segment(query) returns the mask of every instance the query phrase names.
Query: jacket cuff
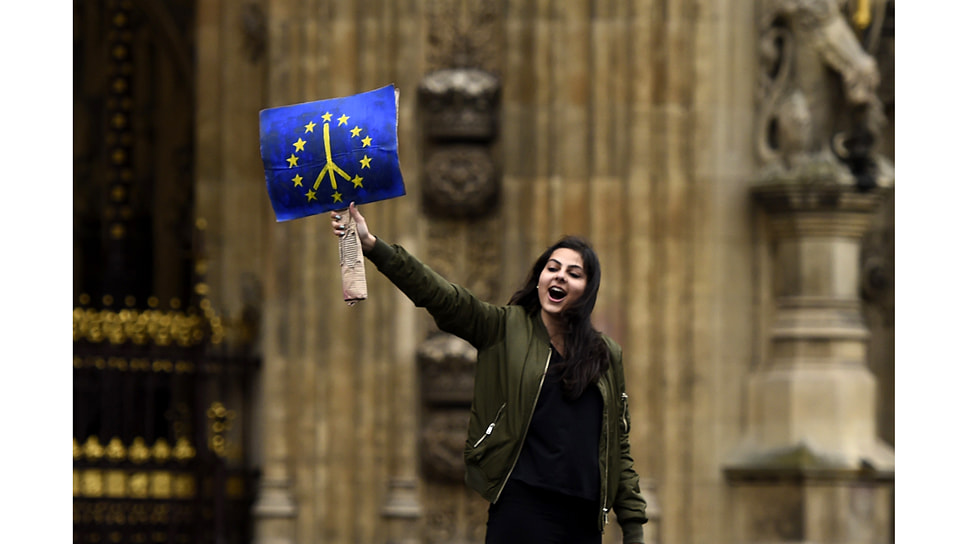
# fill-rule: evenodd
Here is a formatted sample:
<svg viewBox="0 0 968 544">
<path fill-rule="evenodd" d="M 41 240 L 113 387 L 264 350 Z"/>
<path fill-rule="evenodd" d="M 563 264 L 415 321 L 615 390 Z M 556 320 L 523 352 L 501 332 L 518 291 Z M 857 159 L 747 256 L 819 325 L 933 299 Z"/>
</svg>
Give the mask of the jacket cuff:
<svg viewBox="0 0 968 544">
<path fill-rule="evenodd" d="M 368 252 L 364 253 L 364 255 L 379 267 L 383 265 L 392 258 L 394 252 L 391 246 L 378 237 L 376 237 L 376 241 L 374 247 Z"/>
<path fill-rule="evenodd" d="M 623 536 L 623 544 L 641 544 L 645 542 L 643 525 L 639 522 L 635 521 L 629 521 L 621 525 Z"/>
</svg>

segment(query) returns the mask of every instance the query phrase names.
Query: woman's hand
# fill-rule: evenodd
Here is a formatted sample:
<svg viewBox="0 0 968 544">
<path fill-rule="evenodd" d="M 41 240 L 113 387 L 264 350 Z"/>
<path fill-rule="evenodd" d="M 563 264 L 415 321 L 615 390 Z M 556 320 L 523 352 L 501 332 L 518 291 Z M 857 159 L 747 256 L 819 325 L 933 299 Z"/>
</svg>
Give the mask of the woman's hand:
<svg viewBox="0 0 968 544">
<path fill-rule="evenodd" d="M 369 232 L 365 219 L 356 207 L 355 203 L 351 203 L 348 210 L 334 211 L 330 212 L 334 235 L 341 238 L 345 232 L 347 219 L 341 215 L 348 212 L 355 223 L 356 227 L 364 253 L 369 252 L 374 246 L 377 238 Z"/>
</svg>

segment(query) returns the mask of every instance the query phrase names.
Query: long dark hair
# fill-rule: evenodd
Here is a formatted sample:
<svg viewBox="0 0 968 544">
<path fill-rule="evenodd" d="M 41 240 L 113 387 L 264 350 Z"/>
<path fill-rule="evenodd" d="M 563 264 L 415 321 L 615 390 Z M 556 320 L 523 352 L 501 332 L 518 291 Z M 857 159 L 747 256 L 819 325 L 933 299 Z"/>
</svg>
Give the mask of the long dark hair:
<svg viewBox="0 0 968 544">
<path fill-rule="evenodd" d="M 593 328 L 590 317 L 596 303 L 601 279 L 601 269 L 597 255 L 588 241 L 578 236 L 565 236 L 542 253 L 533 264 L 522 287 L 512 295 L 508 303 L 523 306 L 529 314 L 541 311 L 537 288 L 540 275 L 554 251 L 561 248 L 572 249 L 580 254 L 586 279 L 586 285 L 583 293 L 575 302 L 567 307 L 562 315 L 565 324 L 564 337 L 566 353 L 560 366 L 562 383 L 568 398 L 576 399 L 609 368 L 609 353 L 601 333 Z"/>
</svg>

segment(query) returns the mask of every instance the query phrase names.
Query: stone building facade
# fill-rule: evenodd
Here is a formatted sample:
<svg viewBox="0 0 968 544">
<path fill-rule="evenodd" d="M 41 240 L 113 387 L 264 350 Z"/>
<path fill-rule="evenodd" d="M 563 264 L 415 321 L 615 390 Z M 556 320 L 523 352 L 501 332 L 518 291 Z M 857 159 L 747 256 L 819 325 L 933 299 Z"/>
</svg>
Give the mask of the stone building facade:
<svg viewBox="0 0 968 544">
<path fill-rule="evenodd" d="M 226 407 L 248 406 L 226 438 L 242 453 L 234 460 L 257 473 L 250 490 L 251 541 L 259 543 L 482 543 L 487 504 L 463 486 L 460 470 L 473 350 L 445 334 L 367 263 L 369 299 L 350 308 L 342 302 L 336 244 L 325 216 L 276 223 L 268 200 L 259 152 L 258 112 L 265 108 L 358 93 L 393 83 L 400 91 L 399 150 L 408 196 L 363 207 L 374 233 L 404 246 L 442 274 L 495 304 L 508 300 L 534 257 L 563 234 L 582 234 L 596 246 L 604 272 L 594 323 L 623 345 L 630 406 L 631 448 L 649 505 L 648 542 L 670 544 L 781 542 L 880 543 L 893 542 L 893 3 L 885 0 L 721 0 L 689 2 L 651 0 L 481 1 L 194 0 L 167 4 L 190 14 L 185 33 L 157 43 L 182 50 L 190 106 L 169 103 L 190 144 L 190 217 L 168 219 L 201 227 L 205 305 L 226 329 L 223 347 L 259 359 L 249 388 L 221 393 Z M 166 10 L 162 1 L 103 1 L 106 10 L 126 6 L 147 20 Z M 615 523 L 607 526 L 605 542 L 621 542 Z M 76 276 L 75 291 L 99 300 Z M 178 251 L 160 247 L 155 264 Z M 159 280 L 151 289 L 178 289 Z"/>
</svg>

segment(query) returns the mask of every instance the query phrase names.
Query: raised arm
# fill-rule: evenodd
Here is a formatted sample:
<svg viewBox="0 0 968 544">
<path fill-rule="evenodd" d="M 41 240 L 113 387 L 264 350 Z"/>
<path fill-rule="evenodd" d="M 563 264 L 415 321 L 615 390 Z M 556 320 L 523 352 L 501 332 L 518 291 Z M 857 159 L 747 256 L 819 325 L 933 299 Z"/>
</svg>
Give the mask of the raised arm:
<svg viewBox="0 0 968 544">
<path fill-rule="evenodd" d="M 347 210 L 331 213 L 333 231 L 336 236 L 342 236 L 344 231 L 342 213 L 349 213 L 356 225 L 364 254 L 378 269 L 385 276 L 418 307 L 425 308 L 432 316 L 440 329 L 463 338 L 479 349 L 496 341 L 503 336 L 504 314 L 507 308 L 490 304 L 479 299 L 465 288 L 449 281 L 411 255 L 399 245 L 391 245 L 379 239 L 370 232 L 365 219 L 352 202 Z"/>
</svg>

